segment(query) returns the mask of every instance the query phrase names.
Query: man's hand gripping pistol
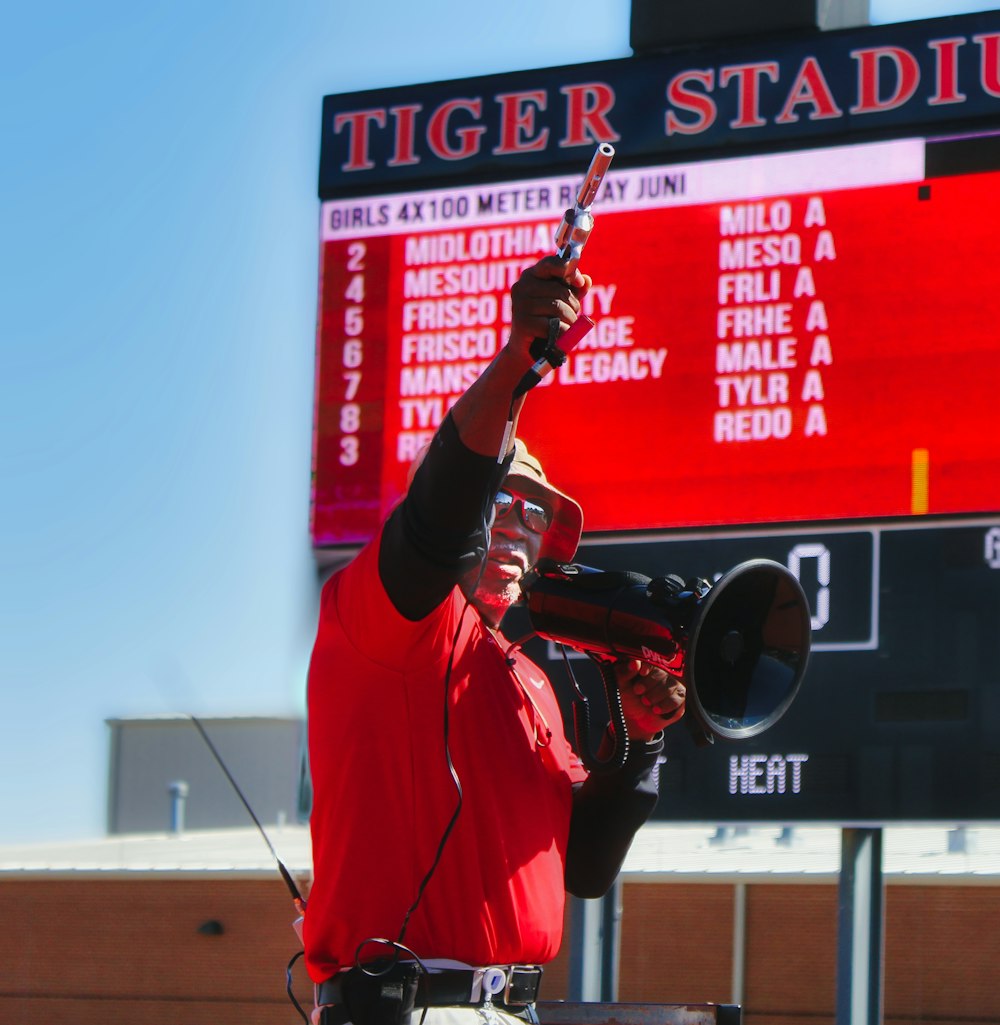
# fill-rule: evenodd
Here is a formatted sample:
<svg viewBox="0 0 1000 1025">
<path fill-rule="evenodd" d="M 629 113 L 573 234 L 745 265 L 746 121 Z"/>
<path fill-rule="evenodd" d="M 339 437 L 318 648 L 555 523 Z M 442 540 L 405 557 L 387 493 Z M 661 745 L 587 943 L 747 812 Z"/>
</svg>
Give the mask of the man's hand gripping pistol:
<svg viewBox="0 0 1000 1025">
<path fill-rule="evenodd" d="M 574 207 L 567 209 L 555 236 L 556 256 L 567 261 L 567 273 L 573 272 L 580 260 L 583 249 L 594 226 L 594 219 L 591 209 L 615 152 L 614 147 L 607 143 L 600 143 L 597 148 L 588 170 L 578 190 Z M 559 337 L 559 318 L 551 319 L 548 337 L 535 339 L 529 350 L 536 361 L 525 375 L 514 394 L 515 399 L 537 385 L 542 378 L 565 362 L 568 352 L 593 328 L 594 322 L 584 315 L 580 315 L 572 326 Z"/>
</svg>

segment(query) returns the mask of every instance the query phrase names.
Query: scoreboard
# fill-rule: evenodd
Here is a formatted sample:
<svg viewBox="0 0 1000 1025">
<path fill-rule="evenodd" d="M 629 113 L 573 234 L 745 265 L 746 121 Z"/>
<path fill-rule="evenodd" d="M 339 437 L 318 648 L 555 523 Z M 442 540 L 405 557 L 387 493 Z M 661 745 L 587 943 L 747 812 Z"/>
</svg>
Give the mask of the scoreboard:
<svg viewBox="0 0 1000 1025">
<path fill-rule="evenodd" d="M 670 821 L 878 823 L 888 821 L 961 821 L 997 819 L 1000 788 L 1000 516 L 990 518 L 926 519 L 746 531 L 697 531 L 612 543 L 587 543 L 577 556 L 580 562 L 611 569 L 636 569 L 653 576 L 666 573 L 713 578 L 748 558 L 768 557 L 791 568 L 803 585 L 812 613 L 812 653 L 799 694 L 779 723 L 749 741 L 697 747 L 681 726 L 668 729 L 657 817 Z M 561 654 L 537 640 L 525 649 L 544 664 L 561 693 L 573 694 Z M 584 659 L 573 662 L 574 674 L 594 709 L 602 707 L 596 672 Z"/>
<path fill-rule="evenodd" d="M 997 96 L 997 113 L 964 132 L 894 123 L 890 130 L 721 150 L 630 154 L 623 134 L 619 153 L 593 205 L 596 224 L 581 265 L 595 280 L 584 307 L 596 326 L 528 399 L 519 430 L 557 484 L 584 506 L 585 536 L 578 561 L 603 568 L 713 578 L 749 558 L 773 558 L 796 573 L 811 603 L 813 654 L 798 698 L 779 724 L 752 740 L 697 748 L 681 728 L 670 729 L 657 815 L 670 820 L 867 822 L 999 818 L 1000 748 L 1000 442 L 994 398 L 1000 376 L 1000 293 L 993 254 L 1000 227 L 1000 63 L 999 32 L 986 33 L 978 20 L 983 78 Z M 536 174 L 477 164 L 464 181 L 453 172 L 414 182 L 417 143 L 399 134 L 422 108 L 388 89 L 379 106 L 338 117 L 336 96 L 324 108 L 324 180 L 334 166 L 328 136 L 351 135 L 340 184 L 322 186 L 312 537 L 319 560 L 339 559 L 369 538 L 403 491 L 409 465 L 454 403 L 504 343 L 510 321 L 509 288 L 525 268 L 552 251 L 555 230 L 575 194 L 594 147 L 578 145 L 578 166 L 569 169 L 565 152 Z M 863 46 L 864 32 L 840 41 L 875 78 L 860 84 L 870 106 L 902 88 L 905 48 Z M 959 58 L 964 19 L 949 19 L 926 46 L 939 58 L 935 91 L 925 109 L 966 96 Z M 370 171 L 379 110 L 394 112 L 395 150 L 382 177 L 357 187 L 348 173 Z M 507 91 L 501 139 L 509 149 L 534 126 L 522 105 L 516 118 Z M 800 70 L 793 96 L 820 112 L 818 79 Z M 436 149 L 455 163 L 463 136 L 448 140 L 441 125 Z M 878 79 L 882 53 L 895 53 L 896 83 Z M 750 117 L 744 93 L 733 126 Z M 527 650 L 543 660 L 551 654 L 536 640 Z"/>
</svg>

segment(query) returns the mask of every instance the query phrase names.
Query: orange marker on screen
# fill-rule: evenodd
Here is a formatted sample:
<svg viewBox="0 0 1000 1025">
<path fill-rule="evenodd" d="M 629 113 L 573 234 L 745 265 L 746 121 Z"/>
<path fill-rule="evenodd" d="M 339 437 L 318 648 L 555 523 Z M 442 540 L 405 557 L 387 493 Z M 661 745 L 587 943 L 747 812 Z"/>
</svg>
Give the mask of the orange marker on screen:
<svg viewBox="0 0 1000 1025">
<path fill-rule="evenodd" d="M 927 513 L 929 508 L 929 451 L 926 447 L 912 450 L 911 463 L 911 514 L 916 515 L 923 515 Z"/>
</svg>

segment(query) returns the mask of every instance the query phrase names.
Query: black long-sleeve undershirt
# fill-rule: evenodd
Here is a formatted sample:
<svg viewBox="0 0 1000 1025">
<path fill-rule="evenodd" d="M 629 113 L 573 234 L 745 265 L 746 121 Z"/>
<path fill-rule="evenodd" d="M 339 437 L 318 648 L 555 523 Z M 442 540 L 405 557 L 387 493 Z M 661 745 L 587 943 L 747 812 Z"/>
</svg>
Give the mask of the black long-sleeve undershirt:
<svg viewBox="0 0 1000 1025">
<path fill-rule="evenodd" d="M 430 447 L 414 475 L 405 499 L 392 513 L 383 531 L 379 556 L 380 579 L 395 608 L 412 622 L 423 618 L 438 606 L 462 577 L 483 563 L 488 542 L 487 525 L 492 502 L 507 472 L 509 460 L 500 465 L 494 457 L 478 455 L 464 446 L 450 415 L 436 433 Z M 636 833 L 652 812 L 657 800 L 656 764 L 664 745 L 661 739 L 651 742 L 631 742 L 628 759 L 619 771 L 605 775 L 593 774 L 574 788 L 565 877 L 567 891 L 579 897 L 599 897 L 612 886 Z"/>
<path fill-rule="evenodd" d="M 657 802 L 658 790 L 657 762 L 663 750 L 663 741 L 661 737 L 651 742 L 631 741 L 628 757 L 620 770 L 606 775 L 592 774 L 575 788 L 565 871 L 566 890 L 576 896 L 588 898 L 600 897 L 610 889 L 627 855 L 635 834 L 650 816 Z"/>
<path fill-rule="evenodd" d="M 464 575 L 483 563 L 487 544 L 486 527 L 492 503 L 506 474 L 510 459 L 501 464 L 493 457 L 478 455 L 463 445 L 450 414 L 443 421 L 414 475 L 404 500 L 396 507 L 384 527 L 379 554 L 379 572 L 384 587 L 395 608 L 412 622 L 423 618 L 437 607 Z"/>
</svg>

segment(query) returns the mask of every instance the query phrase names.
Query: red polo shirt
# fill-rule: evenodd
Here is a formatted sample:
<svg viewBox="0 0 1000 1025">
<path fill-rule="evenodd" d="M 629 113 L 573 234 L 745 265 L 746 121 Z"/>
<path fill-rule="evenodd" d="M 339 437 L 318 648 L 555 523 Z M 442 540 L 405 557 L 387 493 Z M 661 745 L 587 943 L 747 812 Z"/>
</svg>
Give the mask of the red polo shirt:
<svg viewBox="0 0 1000 1025">
<path fill-rule="evenodd" d="M 440 607 L 419 622 L 409 622 L 394 609 L 379 580 L 377 539 L 325 585 L 309 681 L 309 748 L 316 798 L 311 819 L 315 879 L 305 918 L 305 948 L 310 977 L 319 982 L 353 963 L 358 944 L 371 937 L 396 938 L 459 800 L 444 752 L 445 684 L 449 656 L 458 630 L 448 688 L 449 748 L 462 789 L 462 810 L 439 863 L 408 926 L 404 941 L 420 958 L 452 958 L 474 965 L 547 962 L 557 954 L 561 939 L 565 897 L 564 866 L 571 808 L 571 786 L 587 776 L 564 736 L 559 706 L 544 673 L 521 653 L 509 667 L 503 649 L 472 608 L 456 588 Z M 366 959 L 388 952 L 370 949 Z"/>
</svg>

